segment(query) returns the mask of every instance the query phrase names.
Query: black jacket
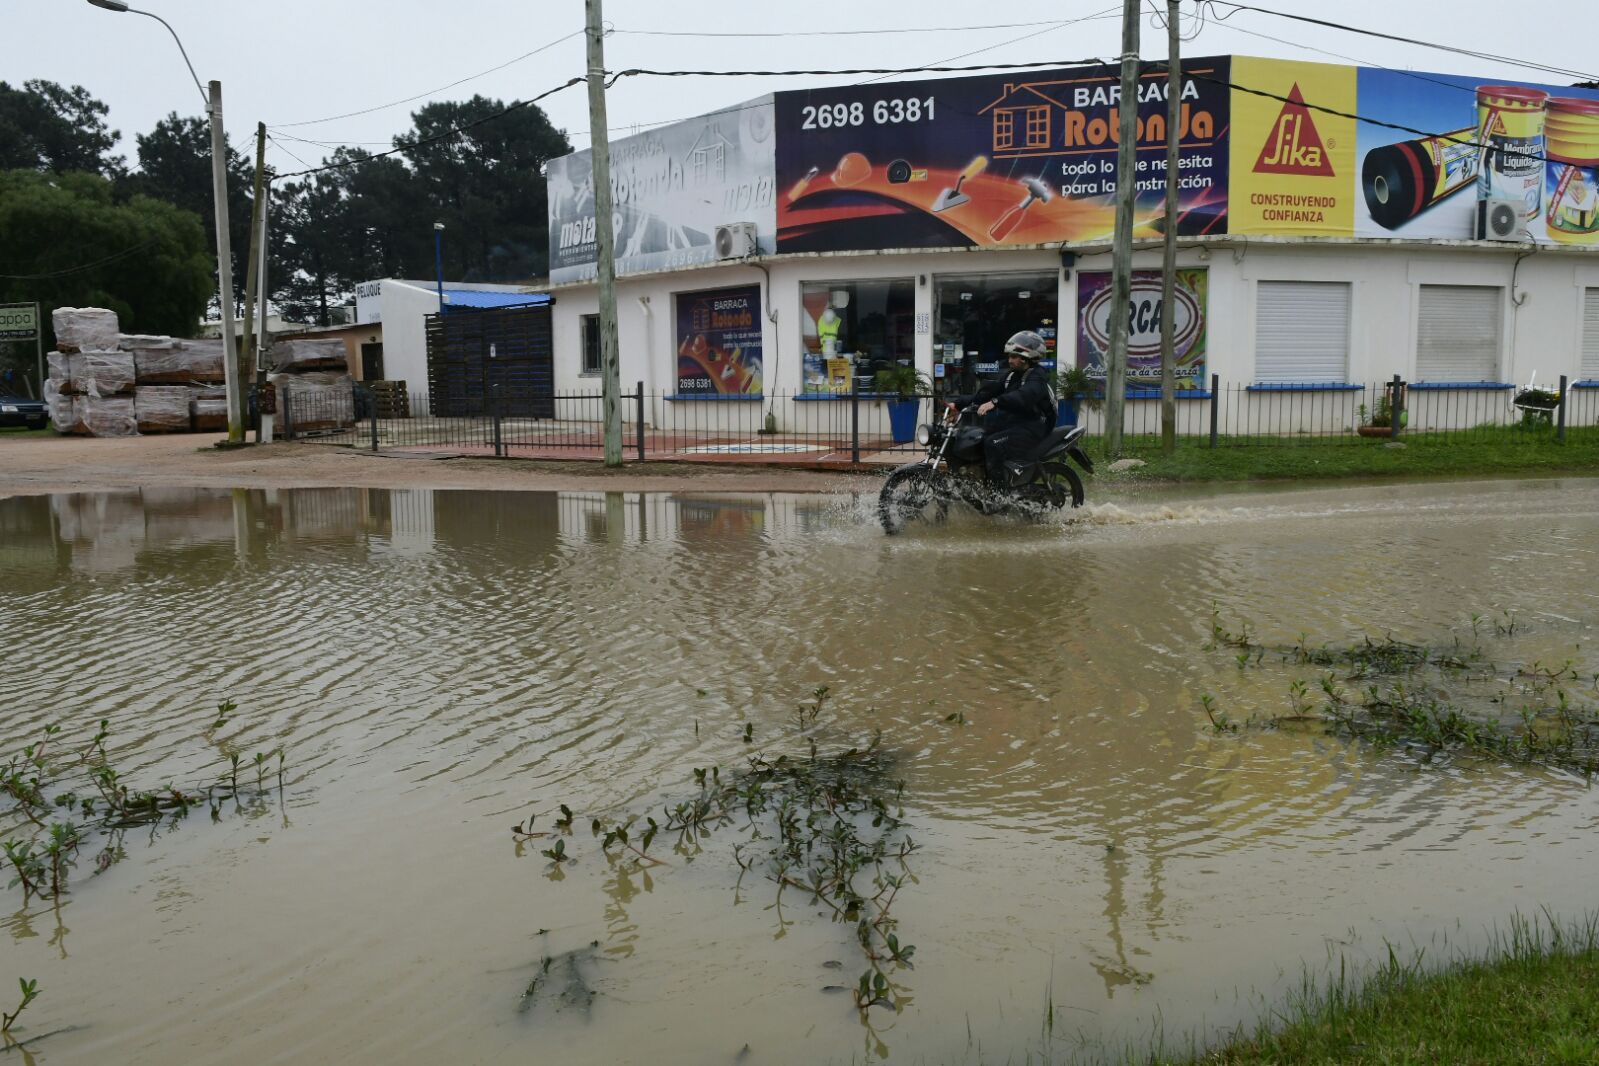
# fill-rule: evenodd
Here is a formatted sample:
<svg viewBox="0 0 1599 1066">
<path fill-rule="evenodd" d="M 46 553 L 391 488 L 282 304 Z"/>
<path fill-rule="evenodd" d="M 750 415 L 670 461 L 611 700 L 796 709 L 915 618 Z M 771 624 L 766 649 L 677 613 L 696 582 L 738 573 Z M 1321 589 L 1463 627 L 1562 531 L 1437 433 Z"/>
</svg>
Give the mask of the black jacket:
<svg viewBox="0 0 1599 1066">
<path fill-rule="evenodd" d="M 1033 366 L 1021 371 L 1007 371 L 1002 378 L 988 382 L 968 401 L 968 405 L 979 405 L 992 399 L 996 406 L 985 419 L 985 427 L 992 431 L 1017 427 L 1035 430 L 1041 435 L 1052 429 L 1056 418 L 1056 408 L 1047 373 L 1041 367 Z"/>
</svg>

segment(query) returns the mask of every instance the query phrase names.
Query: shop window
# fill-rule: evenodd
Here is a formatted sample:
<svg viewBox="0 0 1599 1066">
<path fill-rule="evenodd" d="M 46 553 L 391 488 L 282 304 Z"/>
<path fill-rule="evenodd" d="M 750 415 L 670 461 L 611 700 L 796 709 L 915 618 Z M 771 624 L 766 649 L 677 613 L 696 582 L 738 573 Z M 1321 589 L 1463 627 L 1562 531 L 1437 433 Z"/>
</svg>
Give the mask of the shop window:
<svg viewBox="0 0 1599 1066">
<path fill-rule="evenodd" d="M 1003 345 L 1010 336 L 1023 329 L 1038 332 L 1053 350 L 1057 337 L 1058 281 L 1055 271 L 935 276 L 934 385 L 938 394 L 963 395 L 976 391 L 983 377 L 999 374 L 1003 361 Z"/>
<path fill-rule="evenodd" d="M 850 391 L 852 375 L 862 378 L 862 389 L 869 391 L 871 380 L 878 370 L 895 365 L 914 365 L 915 282 L 911 278 L 832 282 L 807 282 L 802 285 L 804 366 L 803 390 L 808 393 L 845 393 Z"/>
<path fill-rule="evenodd" d="M 1425 382 L 1457 383 L 1497 381 L 1501 365 L 1503 288 L 1490 286 L 1421 285 L 1420 290 L 1418 320 L 1417 381 Z"/>
<path fill-rule="evenodd" d="M 1334 282 L 1261 281 L 1256 290 L 1255 381 L 1262 384 L 1319 384 L 1344 383 L 1347 379 L 1351 299 L 1351 284 Z"/>
<path fill-rule="evenodd" d="M 581 331 L 582 357 L 581 374 L 586 376 L 591 375 L 599 375 L 602 371 L 601 360 L 600 319 L 599 315 L 585 315 L 580 318 Z"/>
</svg>

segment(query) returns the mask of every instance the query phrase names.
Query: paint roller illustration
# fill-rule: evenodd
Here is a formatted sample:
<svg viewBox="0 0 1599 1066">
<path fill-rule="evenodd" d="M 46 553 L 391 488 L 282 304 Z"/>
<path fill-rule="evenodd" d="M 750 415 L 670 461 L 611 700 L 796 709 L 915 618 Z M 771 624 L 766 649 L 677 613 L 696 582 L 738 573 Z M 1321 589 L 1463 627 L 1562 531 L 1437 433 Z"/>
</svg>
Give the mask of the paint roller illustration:
<svg viewBox="0 0 1599 1066">
<path fill-rule="evenodd" d="M 1005 239 L 1019 224 L 1027 211 L 1034 202 L 1049 202 L 1053 197 L 1053 193 L 1040 177 L 1026 177 L 1019 182 L 1028 190 L 1028 195 L 1019 204 L 1005 212 L 988 231 L 989 237 L 997 242 Z"/>
<path fill-rule="evenodd" d="M 1381 146 L 1368 151 L 1362 167 L 1362 185 L 1370 217 L 1385 229 L 1396 229 L 1427 209 L 1478 179 L 1482 160 L 1475 125 L 1448 133 Z"/>
<path fill-rule="evenodd" d="M 933 213 L 938 213 L 969 202 L 970 197 L 961 191 L 964 183 L 975 177 L 985 169 L 989 160 L 984 156 L 978 155 L 958 174 L 954 186 L 944 189 L 936 199 L 931 209 Z"/>
</svg>

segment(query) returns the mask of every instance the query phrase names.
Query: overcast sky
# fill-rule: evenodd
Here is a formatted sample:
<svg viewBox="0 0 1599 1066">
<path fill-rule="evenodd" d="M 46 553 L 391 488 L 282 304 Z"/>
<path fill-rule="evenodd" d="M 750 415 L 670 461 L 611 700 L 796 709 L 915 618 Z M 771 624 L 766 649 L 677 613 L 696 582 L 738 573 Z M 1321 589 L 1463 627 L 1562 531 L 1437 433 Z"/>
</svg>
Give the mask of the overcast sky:
<svg viewBox="0 0 1599 1066">
<path fill-rule="evenodd" d="M 282 173 L 316 163 L 336 144 L 358 144 L 378 152 L 410 125 L 410 112 L 430 100 L 464 99 L 476 92 L 508 102 L 542 92 L 584 72 L 583 0 L 264 0 L 135 0 L 170 23 L 185 44 L 201 81 L 222 80 L 227 131 L 235 149 L 252 152 L 255 123 L 265 121 L 283 147 L 269 146 L 268 162 Z M 1118 0 L 1010 0 L 1005 4 L 923 0 L 918 3 L 820 0 L 788 5 L 748 0 L 605 0 L 607 68 L 776 70 L 1071 60 L 1120 52 Z M 202 114 L 201 99 L 169 34 L 153 19 L 96 9 L 85 0 L 0 0 L 7 46 L 0 77 L 15 85 L 33 77 L 80 85 L 110 106 L 109 124 L 123 133 L 122 153 L 134 161 L 134 134 L 150 130 L 166 113 Z M 1592 48 L 1593 3 L 1551 0 L 1537 5 L 1415 0 L 1244 0 L 1262 8 L 1329 19 L 1368 29 L 1599 74 L 1599 57 Z M 1250 11 L 1235 11 L 1224 21 L 1209 17 L 1183 49 L 1190 55 L 1242 54 L 1329 61 L 1562 84 L 1569 80 L 1505 64 L 1308 25 Z M 640 125 L 687 117 L 775 90 L 855 82 L 864 78 L 634 78 L 623 79 L 607 95 L 613 139 Z M 586 94 L 579 85 L 552 96 L 540 105 L 579 148 L 589 145 Z M 1149 20 L 1147 0 L 1141 52 L 1148 59 L 1165 55 L 1165 31 Z M 837 35 L 839 31 L 952 28 L 956 31 Z M 710 36 L 743 32 L 772 34 L 764 37 Z"/>
</svg>

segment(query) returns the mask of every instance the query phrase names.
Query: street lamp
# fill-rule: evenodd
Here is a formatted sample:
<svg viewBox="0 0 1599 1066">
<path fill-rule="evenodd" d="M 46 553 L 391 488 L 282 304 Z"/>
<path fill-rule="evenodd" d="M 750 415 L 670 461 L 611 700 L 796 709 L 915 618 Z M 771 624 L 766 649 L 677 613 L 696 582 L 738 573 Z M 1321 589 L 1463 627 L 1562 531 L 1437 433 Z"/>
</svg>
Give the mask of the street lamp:
<svg viewBox="0 0 1599 1066">
<path fill-rule="evenodd" d="M 443 291 L 442 250 L 442 236 L 445 226 L 443 222 L 435 222 L 433 226 L 435 233 L 436 272 L 439 307 L 439 314 L 443 314 L 445 310 Z"/>
<path fill-rule="evenodd" d="M 132 8 L 123 0 L 87 0 L 92 6 L 118 13 L 133 13 L 147 16 L 161 23 L 172 36 L 206 105 L 212 139 L 212 167 L 219 297 L 225 358 L 225 379 L 228 408 L 228 438 L 230 445 L 243 443 L 243 411 L 232 302 L 233 295 L 226 174 L 227 143 L 223 123 L 221 83 L 213 80 L 209 84 L 209 92 L 203 87 L 176 32 L 165 20 L 150 12 Z"/>
</svg>

